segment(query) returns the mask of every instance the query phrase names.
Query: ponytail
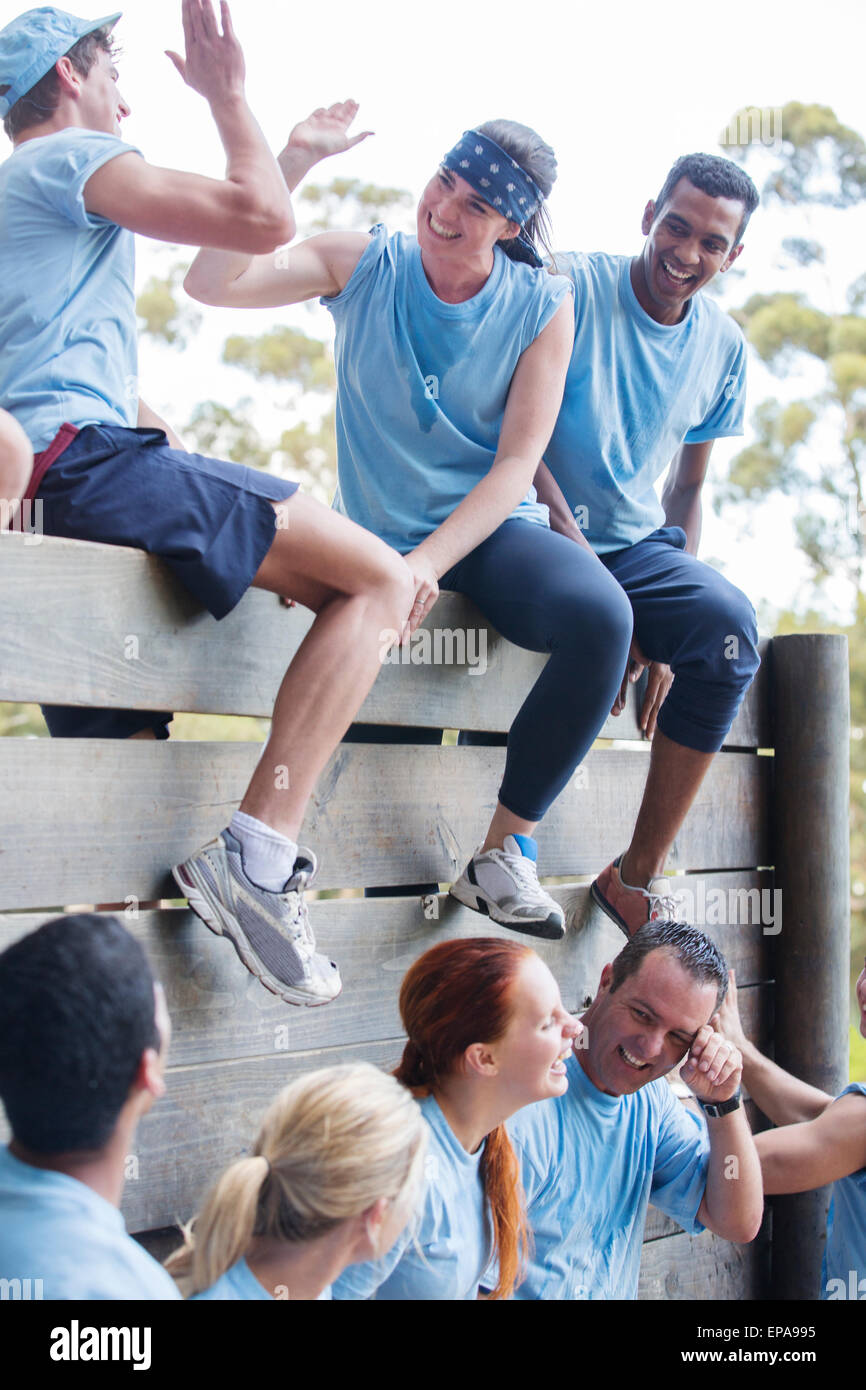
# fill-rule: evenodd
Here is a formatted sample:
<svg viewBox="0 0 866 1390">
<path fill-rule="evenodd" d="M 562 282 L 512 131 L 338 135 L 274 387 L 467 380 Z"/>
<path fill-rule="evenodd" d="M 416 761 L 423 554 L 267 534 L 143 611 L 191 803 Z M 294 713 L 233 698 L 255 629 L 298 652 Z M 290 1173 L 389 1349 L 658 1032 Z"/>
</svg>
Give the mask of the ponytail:
<svg viewBox="0 0 866 1390">
<path fill-rule="evenodd" d="M 370 1064 L 360 1063 L 322 1069 L 296 1079 L 278 1095 L 265 1115 L 252 1155 L 232 1164 L 213 1187 L 198 1218 L 183 1228 L 184 1244 L 165 1264 L 186 1296 L 209 1288 L 249 1251 L 257 1237 L 293 1244 L 308 1243 L 330 1232 L 342 1222 L 360 1216 L 383 1197 L 409 1220 L 421 1186 L 428 1131 L 420 1110 L 405 1088 Z"/>
<path fill-rule="evenodd" d="M 494 1250 L 498 1269 L 498 1280 L 491 1298 L 498 1300 L 509 1300 L 522 1274 L 528 1256 L 529 1236 L 518 1161 L 505 1126 L 501 1124 L 488 1134 L 480 1167 L 485 1194 L 489 1204 L 493 1231 Z"/>
<path fill-rule="evenodd" d="M 409 1039 L 405 1045 L 400 1063 L 393 1073 L 394 1078 L 411 1091 L 416 1098 L 430 1094 L 433 1079 L 429 1072 L 423 1053 L 416 1043 Z"/>
<path fill-rule="evenodd" d="M 176 1280 L 184 1293 L 206 1290 L 228 1271 L 248 1249 L 255 1229 L 257 1213 L 262 1190 L 270 1175 L 270 1166 L 266 1158 L 259 1155 L 241 1159 L 226 1170 L 212 1190 L 200 1215 L 183 1227 L 184 1245 L 169 1258 L 165 1266 Z"/>
</svg>

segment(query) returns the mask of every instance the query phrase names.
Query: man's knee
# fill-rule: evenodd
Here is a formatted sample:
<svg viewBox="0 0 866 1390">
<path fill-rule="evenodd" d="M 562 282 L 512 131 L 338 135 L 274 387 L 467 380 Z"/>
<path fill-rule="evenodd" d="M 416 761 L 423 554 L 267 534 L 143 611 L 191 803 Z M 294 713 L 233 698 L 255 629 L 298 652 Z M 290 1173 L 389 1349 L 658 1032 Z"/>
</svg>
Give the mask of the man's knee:
<svg viewBox="0 0 866 1390">
<path fill-rule="evenodd" d="M 707 649 L 708 659 L 720 679 L 730 678 L 737 682 L 752 678 L 759 665 L 757 622 L 754 607 L 746 595 L 727 580 L 715 588 L 711 596 L 699 605 L 699 622 Z"/>
</svg>

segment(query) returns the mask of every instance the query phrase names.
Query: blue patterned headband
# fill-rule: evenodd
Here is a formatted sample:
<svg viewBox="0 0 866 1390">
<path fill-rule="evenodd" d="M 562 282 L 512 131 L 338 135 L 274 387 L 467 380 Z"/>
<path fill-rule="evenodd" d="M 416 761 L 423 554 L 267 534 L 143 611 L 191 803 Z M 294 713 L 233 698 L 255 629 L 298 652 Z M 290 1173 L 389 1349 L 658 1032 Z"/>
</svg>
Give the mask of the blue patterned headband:
<svg viewBox="0 0 866 1390">
<path fill-rule="evenodd" d="M 521 228 L 542 207 L 544 196 L 536 184 L 520 165 L 495 142 L 477 130 L 465 131 L 455 146 L 443 158 L 442 165 L 467 181 L 484 201 L 507 219 L 516 222 Z M 526 236 L 522 234 L 518 239 L 522 248 L 531 253 L 532 264 L 543 264 Z"/>
</svg>

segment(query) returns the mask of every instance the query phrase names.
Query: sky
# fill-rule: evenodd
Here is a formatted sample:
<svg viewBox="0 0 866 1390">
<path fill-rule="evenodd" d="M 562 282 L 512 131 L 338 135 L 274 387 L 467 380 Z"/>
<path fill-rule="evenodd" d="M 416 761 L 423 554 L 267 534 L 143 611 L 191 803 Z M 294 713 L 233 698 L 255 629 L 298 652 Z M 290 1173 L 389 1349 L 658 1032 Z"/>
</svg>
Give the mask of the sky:
<svg viewBox="0 0 866 1390">
<path fill-rule="evenodd" d="M 555 246 L 627 254 L 640 250 L 640 213 L 678 154 L 701 149 L 720 153 L 718 140 L 734 111 L 743 106 L 780 107 L 791 100 L 829 104 L 841 121 L 866 134 L 866 83 L 862 80 L 866 9 L 861 0 L 773 3 L 757 0 L 749 6 L 655 6 L 630 0 L 604 5 L 549 0 L 539 5 L 463 0 L 460 5 L 407 4 L 404 0 L 324 0 L 315 7 L 238 0 L 231 13 L 247 59 L 247 97 L 273 147 L 281 146 L 295 122 L 315 107 L 351 96 L 361 104 L 359 127 L 376 135 L 315 171 L 312 178 L 351 177 L 419 192 L 461 130 L 497 116 L 520 120 L 536 129 L 556 150 L 560 175 L 550 201 Z M 163 50 L 183 48 L 179 0 L 131 0 L 118 26 L 120 87 L 132 110 L 123 133 L 151 162 L 220 176 L 225 162 L 205 100 L 185 87 Z M 801 287 L 824 309 L 843 308 L 845 287 L 865 269 L 866 207 L 804 218 L 759 209 L 748 230 L 740 275 L 728 277 L 721 303 L 732 308 L 754 292 Z M 265 434 L 277 418 L 248 376 L 218 363 L 221 340 L 230 332 L 261 332 L 279 322 L 293 322 L 309 333 L 330 336 L 330 317 L 323 308 L 241 313 L 205 310 L 201 331 L 183 356 L 143 343 L 141 367 L 142 395 L 174 424 L 183 425 L 196 401 L 214 397 L 229 405 L 254 394 Z M 802 596 L 803 567 L 793 553 L 784 498 L 774 505 L 772 529 L 759 515 L 755 536 L 745 534 L 745 520 L 723 525 L 706 506 L 703 555 L 716 559 L 758 604 L 780 608 Z M 816 236 L 828 245 L 829 277 L 781 270 L 778 241 L 792 235 Z M 777 379 L 752 362 L 747 413 L 766 395 L 797 396 L 799 383 Z M 139 239 L 138 284 L 192 253 L 173 254 Z M 720 441 L 714 452 L 708 492 L 740 446 L 739 441 Z M 0 21 L 7 22 L 21 7 L 1 0 Z M 277 428 L 292 423 L 283 410 Z M 833 448 L 832 435 L 816 446 Z"/>
</svg>

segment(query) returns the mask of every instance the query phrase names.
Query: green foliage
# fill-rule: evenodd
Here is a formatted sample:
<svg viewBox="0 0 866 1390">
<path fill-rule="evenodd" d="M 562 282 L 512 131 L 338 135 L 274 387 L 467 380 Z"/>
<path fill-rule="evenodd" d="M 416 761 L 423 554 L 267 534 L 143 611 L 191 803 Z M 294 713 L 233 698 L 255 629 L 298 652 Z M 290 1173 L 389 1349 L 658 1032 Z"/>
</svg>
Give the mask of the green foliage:
<svg viewBox="0 0 866 1390">
<path fill-rule="evenodd" d="M 38 705 L 18 704 L 0 701 L 0 737 L 47 737 L 47 729 Z"/>
<path fill-rule="evenodd" d="M 310 208 L 310 214 L 304 221 L 305 234 L 337 228 L 349 230 L 367 230 L 377 223 L 384 220 L 396 210 L 411 206 L 414 200 L 411 194 L 405 190 L 368 184 L 359 179 L 336 178 L 326 185 L 306 184 L 298 197 L 299 212 Z"/>
<path fill-rule="evenodd" d="M 789 237 L 783 239 L 781 244 L 784 252 L 795 264 L 804 267 L 814 264 L 822 264 L 825 260 L 825 251 L 819 242 L 811 239 L 799 237 Z"/>
<path fill-rule="evenodd" d="M 258 431 L 245 413 L 252 401 L 246 397 L 232 409 L 212 401 L 205 402 L 196 407 L 187 427 L 187 433 L 192 436 L 197 451 L 211 457 L 220 458 L 253 467 L 266 468 L 270 462 L 270 450 L 264 447 Z"/>
<path fill-rule="evenodd" d="M 335 374 L 332 360 L 325 345 L 320 341 L 291 326 L 282 325 L 256 337 L 231 336 L 227 339 L 223 351 L 223 362 L 244 368 L 257 380 L 292 384 L 302 391 L 333 392 L 335 388 Z"/>
<path fill-rule="evenodd" d="M 180 348 L 184 347 L 197 330 L 201 322 L 201 314 L 192 308 L 192 302 L 185 296 L 180 300 L 178 293 L 179 282 L 186 273 L 186 267 L 177 263 L 164 277 L 151 277 L 136 302 L 136 310 L 139 320 L 139 332 L 152 338 L 156 341 Z"/>
<path fill-rule="evenodd" d="M 786 367 L 797 352 L 805 352 L 825 360 L 830 350 L 832 318 L 805 303 L 802 295 L 797 293 L 780 293 L 763 297 L 763 302 L 750 314 L 748 303 L 741 312 L 747 337 L 765 363 L 772 368 L 780 369 Z"/>
<path fill-rule="evenodd" d="M 827 313 L 809 304 L 802 293 L 754 294 L 734 315 L 763 361 L 780 375 L 803 365 L 823 373 L 824 389 L 814 399 L 789 402 L 763 401 L 752 416 L 757 439 L 736 456 L 718 496 L 719 509 L 738 507 L 749 518 L 748 506 L 783 493 L 800 501 L 795 521 L 796 540 L 818 583 L 831 577 L 848 580 L 855 620 L 846 628 L 832 627 L 820 612 L 780 615 L 776 631 L 845 631 L 849 642 L 851 717 L 851 933 L 855 956 L 866 951 L 866 597 L 863 572 L 866 513 L 863 472 L 866 455 L 866 271 L 849 287 L 847 314 Z M 770 166 L 763 194 L 788 205 L 802 226 L 803 206 L 810 202 L 840 209 L 866 199 L 866 145 L 860 135 L 841 124 L 828 107 L 789 102 L 782 110 L 782 146 L 773 153 L 758 143 L 725 152 L 745 160 L 757 159 Z M 782 244 L 797 265 L 819 264 L 825 258 L 818 244 L 796 235 Z M 836 434 L 837 448 L 818 458 L 812 447 L 813 430 L 818 423 Z M 852 1036 L 852 1075 L 866 1076 L 866 1042 Z"/>
<path fill-rule="evenodd" d="M 839 122 L 832 109 L 822 105 L 789 102 L 782 108 L 780 150 L 762 189 L 762 196 L 793 206 L 813 203 L 842 208 L 855 204 L 866 196 L 866 143 L 859 134 Z M 748 118 L 770 108 L 744 108 L 735 114 L 721 142 L 730 158 L 743 162 L 766 153 L 766 147 L 755 135 L 755 121 Z M 735 130 L 741 132 L 743 143 L 730 142 L 726 136 Z M 774 122 L 771 134 L 778 135 Z"/>
</svg>

